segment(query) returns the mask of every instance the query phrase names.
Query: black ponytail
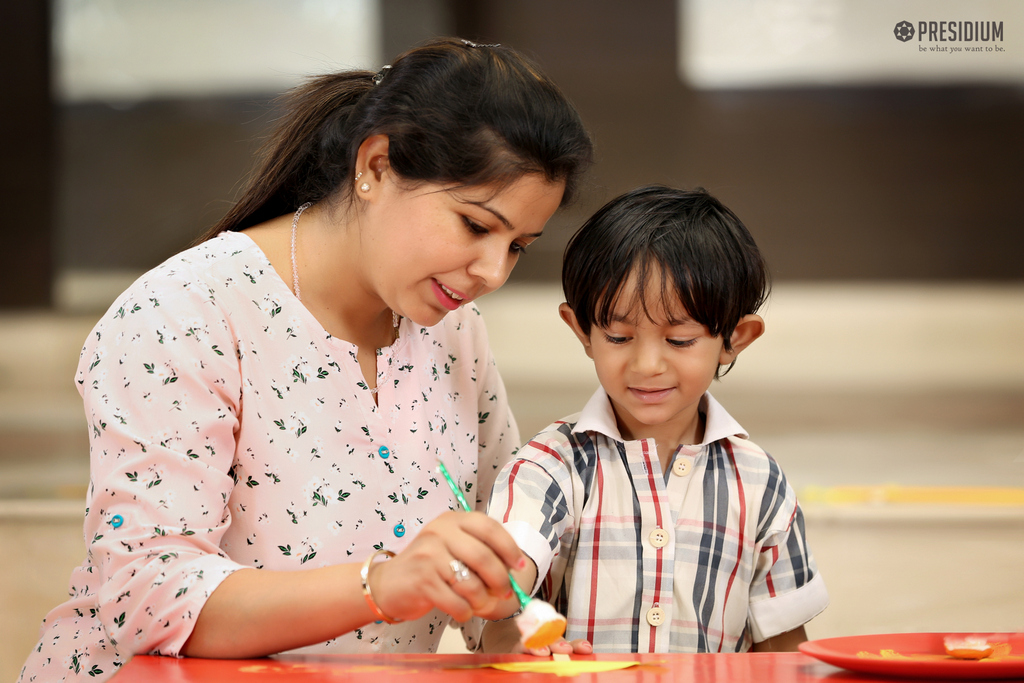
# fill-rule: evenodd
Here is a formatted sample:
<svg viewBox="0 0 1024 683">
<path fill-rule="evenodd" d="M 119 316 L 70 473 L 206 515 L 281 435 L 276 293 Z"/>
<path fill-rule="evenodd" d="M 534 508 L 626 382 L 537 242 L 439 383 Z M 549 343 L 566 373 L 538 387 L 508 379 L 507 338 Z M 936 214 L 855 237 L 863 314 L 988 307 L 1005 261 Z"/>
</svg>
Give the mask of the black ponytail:
<svg viewBox="0 0 1024 683">
<path fill-rule="evenodd" d="M 224 230 L 241 230 L 293 211 L 303 202 L 351 198 L 354 163 L 361 143 L 374 134 L 389 136 L 389 168 L 405 180 L 464 185 L 507 184 L 528 173 L 543 174 L 547 180 L 565 182 L 563 205 L 573 200 L 579 177 L 592 160 L 592 144 L 575 109 L 551 81 L 522 56 L 505 46 L 477 46 L 454 38 L 436 39 L 402 54 L 382 72 L 350 71 L 314 78 L 283 97 L 285 115 L 265 147 L 240 201 L 202 239 L 207 239 Z"/>
</svg>

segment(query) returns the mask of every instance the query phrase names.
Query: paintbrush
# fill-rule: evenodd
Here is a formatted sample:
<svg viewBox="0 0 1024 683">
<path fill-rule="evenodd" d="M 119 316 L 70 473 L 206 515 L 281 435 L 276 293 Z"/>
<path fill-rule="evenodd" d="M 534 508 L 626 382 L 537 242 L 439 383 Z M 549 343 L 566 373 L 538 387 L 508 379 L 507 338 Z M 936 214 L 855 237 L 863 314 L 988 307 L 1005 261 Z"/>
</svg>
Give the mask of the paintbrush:
<svg viewBox="0 0 1024 683">
<path fill-rule="evenodd" d="M 513 591 L 520 602 L 521 612 L 515 619 L 521 633 L 523 645 L 531 650 L 548 646 L 562 637 L 566 627 L 566 618 L 561 615 L 547 602 L 531 597 L 524 592 L 510 573 L 509 578 Z M 438 467 L 463 509 L 468 512 L 472 511 L 462 492 L 449 473 L 443 462 L 438 459 Z"/>
</svg>

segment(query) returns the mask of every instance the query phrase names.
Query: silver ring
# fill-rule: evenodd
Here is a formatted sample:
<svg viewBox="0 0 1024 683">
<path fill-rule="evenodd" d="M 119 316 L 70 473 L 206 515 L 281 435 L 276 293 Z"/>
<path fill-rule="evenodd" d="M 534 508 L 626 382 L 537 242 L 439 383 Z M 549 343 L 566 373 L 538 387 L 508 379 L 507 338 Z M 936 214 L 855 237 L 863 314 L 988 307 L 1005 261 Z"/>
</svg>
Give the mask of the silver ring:
<svg viewBox="0 0 1024 683">
<path fill-rule="evenodd" d="M 452 559 L 449 565 L 454 575 L 454 582 L 457 583 L 467 580 L 470 576 L 470 572 L 467 566 L 462 562 L 456 559 Z"/>
</svg>

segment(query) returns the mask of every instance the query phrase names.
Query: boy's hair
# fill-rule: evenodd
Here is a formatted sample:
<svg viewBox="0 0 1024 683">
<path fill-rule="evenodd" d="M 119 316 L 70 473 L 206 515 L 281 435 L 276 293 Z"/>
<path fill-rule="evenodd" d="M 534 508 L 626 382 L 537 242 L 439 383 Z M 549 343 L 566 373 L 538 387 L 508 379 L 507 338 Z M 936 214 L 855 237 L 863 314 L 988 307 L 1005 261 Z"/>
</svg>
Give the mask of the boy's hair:
<svg viewBox="0 0 1024 683">
<path fill-rule="evenodd" d="M 637 188 L 610 201 L 593 215 L 570 239 L 563 256 L 562 284 L 567 303 L 571 307 L 583 332 L 589 336 L 592 326 L 608 327 L 623 286 L 632 274 L 636 273 L 636 301 L 650 320 L 651 302 L 646 301 L 649 279 L 661 275 L 661 303 L 664 311 L 673 311 L 680 302 L 693 320 L 706 326 L 712 336 L 723 336 L 725 348 L 731 350 L 730 337 L 742 316 L 756 312 L 767 299 L 770 287 L 766 265 L 753 239 L 738 217 L 701 187 L 689 192 L 658 185 Z"/>
</svg>

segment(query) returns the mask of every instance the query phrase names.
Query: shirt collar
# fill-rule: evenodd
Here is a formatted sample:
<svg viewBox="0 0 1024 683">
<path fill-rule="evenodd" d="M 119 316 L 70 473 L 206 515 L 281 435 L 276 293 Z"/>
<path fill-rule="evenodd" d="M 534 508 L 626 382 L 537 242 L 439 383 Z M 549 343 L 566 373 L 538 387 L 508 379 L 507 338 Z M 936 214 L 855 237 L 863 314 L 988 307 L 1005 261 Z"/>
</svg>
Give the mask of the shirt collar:
<svg viewBox="0 0 1024 683">
<path fill-rule="evenodd" d="M 598 388 L 581 411 L 573 431 L 579 433 L 591 431 L 603 434 L 617 441 L 624 442 L 617 424 L 611 402 L 602 386 Z M 705 392 L 701 400 L 700 410 L 706 414 L 706 424 L 703 442 L 699 445 L 703 446 L 731 436 L 747 439 L 748 435 L 742 427 L 709 392 Z"/>
</svg>

